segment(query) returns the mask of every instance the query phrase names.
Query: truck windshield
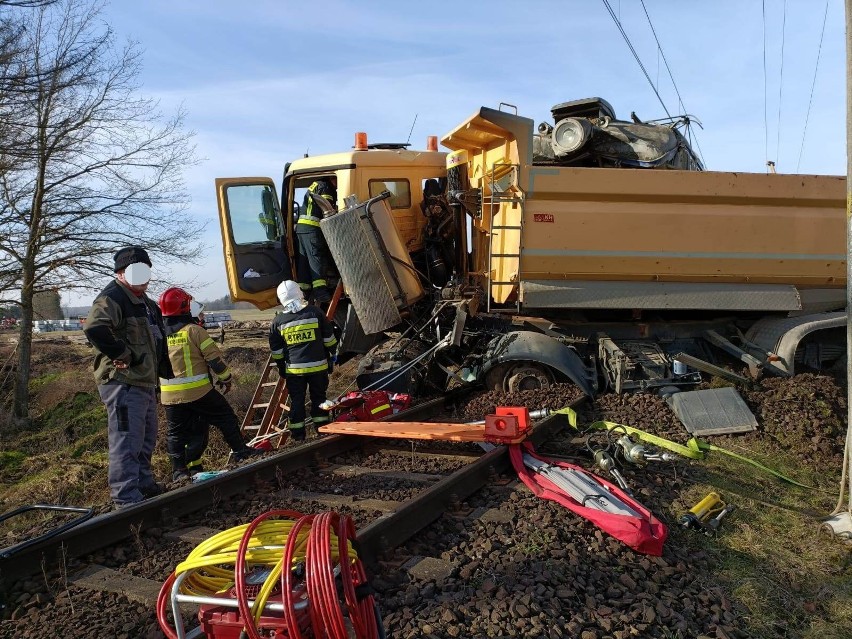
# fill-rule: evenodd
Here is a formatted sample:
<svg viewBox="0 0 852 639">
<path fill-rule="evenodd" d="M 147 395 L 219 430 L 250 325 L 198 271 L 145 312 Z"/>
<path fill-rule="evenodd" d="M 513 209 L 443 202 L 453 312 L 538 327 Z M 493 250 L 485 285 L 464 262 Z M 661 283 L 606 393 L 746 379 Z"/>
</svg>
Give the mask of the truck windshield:
<svg viewBox="0 0 852 639">
<path fill-rule="evenodd" d="M 279 240 L 282 234 L 281 223 L 281 218 L 276 200 L 272 189 L 267 185 L 241 185 L 227 187 L 226 195 L 234 241 L 237 244 L 253 244 Z"/>
</svg>

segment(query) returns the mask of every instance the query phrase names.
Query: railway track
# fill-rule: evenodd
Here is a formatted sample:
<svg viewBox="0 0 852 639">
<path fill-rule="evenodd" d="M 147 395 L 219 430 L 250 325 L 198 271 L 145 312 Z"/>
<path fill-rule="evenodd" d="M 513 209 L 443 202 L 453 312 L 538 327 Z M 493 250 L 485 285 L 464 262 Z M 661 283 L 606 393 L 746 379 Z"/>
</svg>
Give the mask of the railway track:
<svg viewBox="0 0 852 639">
<path fill-rule="evenodd" d="M 446 513 L 466 515 L 464 500 L 511 468 L 506 447 L 497 447 L 487 453 L 472 445 L 451 445 L 441 449 L 408 449 L 405 442 L 351 436 L 331 435 L 263 459 L 213 479 L 174 490 L 135 506 L 96 517 L 71 529 L 0 558 L 0 578 L 4 592 L 18 595 L 35 581 L 59 581 L 108 596 L 119 595 L 148 606 L 162 578 L 187 551 L 206 536 L 248 520 L 267 509 L 282 507 L 308 512 L 333 510 L 352 515 L 358 529 L 359 554 L 372 567 L 392 556 L 392 551 Z M 459 395 L 439 398 L 392 417 L 396 420 L 424 420 L 440 412 Z M 537 423 L 530 437 L 535 444 L 545 441 L 562 426 L 557 415 Z M 136 560 L 122 563 L 123 557 L 136 555 Z M 14 608 L 20 596 L 6 603 Z"/>
</svg>

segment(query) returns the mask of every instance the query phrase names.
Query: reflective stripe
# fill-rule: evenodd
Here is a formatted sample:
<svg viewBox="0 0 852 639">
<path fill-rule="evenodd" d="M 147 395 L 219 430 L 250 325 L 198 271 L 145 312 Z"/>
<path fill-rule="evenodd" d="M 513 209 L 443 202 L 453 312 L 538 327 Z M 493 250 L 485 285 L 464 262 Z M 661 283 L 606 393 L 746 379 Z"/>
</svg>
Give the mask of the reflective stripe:
<svg viewBox="0 0 852 639">
<path fill-rule="evenodd" d="M 321 417 L 312 417 L 312 420 L 314 424 L 320 424 L 329 422 L 329 418 L 324 416 L 319 416 Z"/>
<path fill-rule="evenodd" d="M 201 387 L 210 383 L 208 375 L 204 374 L 197 375 L 190 377 L 185 377 L 169 379 L 160 379 L 161 392 L 171 392 Z"/>
<path fill-rule="evenodd" d="M 211 338 L 209 338 L 205 340 L 200 344 L 200 349 L 203 350 L 215 344 L 214 340 Z"/>
<path fill-rule="evenodd" d="M 320 286 L 324 287 L 327 285 L 327 281 L 324 279 L 318 279 L 312 281 L 312 286 L 315 288 Z"/>
<path fill-rule="evenodd" d="M 336 337 L 332 336 L 333 337 L 325 339 L 324 337 L 323 342 L 326 347 L 330 347 L 334 346 L 337 342 Z"/>
<path fill-rule="evenodd" d="M 232 375 L 231 371 L 227 369 L 220 374 L 217 374 L 218 381 L 226 381 L 230 379 Z"/>
<path fill-rule="evenodd" d="M 322 364 L 310 363 L 315 365 L 299 364 L 288 364 L 286 368 L 286 373 L 291 374 L 309 374 L 317 372 L 327 371 L 328 367 L 327 361 L 323 360 Z"/>
<path fill-rule="evenodd" d="M 319 222 L 316 218 L 300 217 L 297 224 L 302 224 L 314 226 L 318 227 L 320 226 Z"/>
<path fill-rule="evenodd" d="M 372 409 L 371 409 L 370 413 L 374 415 L 384 410 L 389 409 L 391 408 L 390 404 L 385 404 L 379 406 Z"/>
<path fill-rule="evenodd" d="M 289 423 L 288 425 L 288 429 L 291 430 L 299 430 L 304 429 L 305 425 L 304 421 L 299 423 Z"/>
<path fill-rule="evenodd" d="M 273 351 L 270 357 L 274 360 L 280 360 L 284 358 L 283 351 L 284 350 L 280 350 L 276 351 Z"/>
<path fill-rule="evenodd" d="M 317 328 L 319 327 L 319 320 L 315 319 L 302 319 L 284 323 L 279 326 L 279 330 L 283 333 L 288 328 L 300 329 Z"/>
<path fill-rule="evenodd" d="M 199 459 L 187 463 L 186 465 L 187 469 L 192 468 L 196 466 L 200 466 L 202 463 L 202 461 L 199 457 Z"/>
<path fill-rule="evenodd" d="M 293 363 L 288 363 L 288 368 L 296 368 L 294 369 L 303 368 L 308 368 L 315 367 L 321 365 L 327 365 L 327 360 L 323 359 L 309 362 Z"/>
</svg>

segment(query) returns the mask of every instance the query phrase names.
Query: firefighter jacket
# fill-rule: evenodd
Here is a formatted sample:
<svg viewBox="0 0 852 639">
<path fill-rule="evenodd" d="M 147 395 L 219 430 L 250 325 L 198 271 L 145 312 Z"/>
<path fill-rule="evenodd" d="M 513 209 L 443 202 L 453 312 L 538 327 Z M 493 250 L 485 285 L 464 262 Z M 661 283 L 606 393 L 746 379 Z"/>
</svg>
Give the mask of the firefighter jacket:
<svg viewBox="0 0 852 639">
<path fill-rule="evenodd" d="M 167 379 L 173 376 L 163 337 L 165 330 L 161 313 L 156 303 L 146 296 L 138 297 L 118 280 L 112 280 L 96 298 L 86 320 L 84 333 L 96 352 L 94 363 L 94 375 L 96 383 L 100 385 L 113 380 L 130 385 L 155 388 L 159 378 Z M 125 369 L 116 369 L 112 360 L 123 360 L 130 365 Z"/>
<path fill-rule="evenodd" d="M 335 207 L 336 194 L 333 186 L 327 181 L 322 179 L 312 183 L 309 187 L 305 195 L 296 226 L 296 233 L 319 229 L 320 222 L 323 218 L 323 210 L 320 204 L 316 203 L 318 198 L 323 200 L 328 203 L 327 208 L 331 209 Z"/>
<path fill-rule="evenodd" d="M 337 343 L 330 323 L 320 309 L 314 306 L 307 306 L 296 312 L 281 312 L 275 316 L 270 331 L 269 340 L 273 361 L 289 375 L 304 375 L 328 371 L 328 359 Z"/>
<path fill-rule="evenodd" d="M 213 389 L 210 371 L 216 375 L 218 381 L 228 381 L 231 377 L 231 373 L 224 361 L 219 348 L 204 328 L 195 323 L 190 316 L 166 317 L 166 336 L 169 357 L 174 373 L 174 378 L 167 380 L 160 379 L 161 393 L 161 400 L 164 405 L 188 403 L 203 397 Z"/>
</svg>

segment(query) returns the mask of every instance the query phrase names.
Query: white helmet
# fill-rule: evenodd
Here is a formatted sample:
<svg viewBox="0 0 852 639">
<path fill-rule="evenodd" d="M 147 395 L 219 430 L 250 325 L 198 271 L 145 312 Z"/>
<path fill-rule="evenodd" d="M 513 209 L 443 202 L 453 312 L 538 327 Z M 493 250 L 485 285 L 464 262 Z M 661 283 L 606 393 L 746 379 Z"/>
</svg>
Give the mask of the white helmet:
<svg viewBox="0 0 852 639">
<path fill-rule="evenodd" d="M 298 284 L 291 280 L 285 280 L 278 285 L 277 290 L 277 296 L 279 301 L 286 311 L 293 312 L 305 307 L 307 303 L 305 302 L 303 294 Z"/>
</svg>

